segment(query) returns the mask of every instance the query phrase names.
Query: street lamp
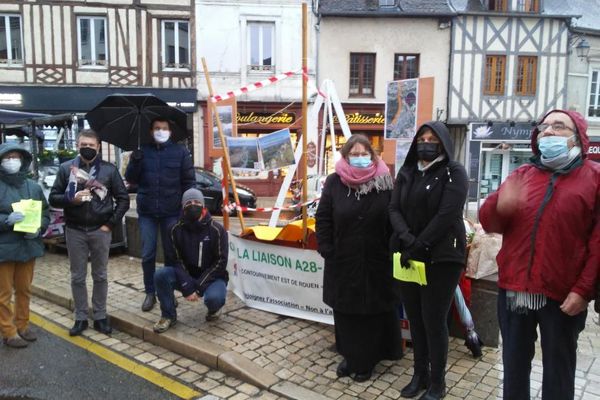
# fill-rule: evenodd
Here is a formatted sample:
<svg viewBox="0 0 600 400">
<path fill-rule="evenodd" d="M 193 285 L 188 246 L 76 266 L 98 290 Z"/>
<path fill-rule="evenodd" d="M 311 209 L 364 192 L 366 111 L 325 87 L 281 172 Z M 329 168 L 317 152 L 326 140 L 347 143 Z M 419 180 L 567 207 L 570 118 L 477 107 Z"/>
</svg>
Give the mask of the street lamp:
<svg viewBox="0 0 600 400">
<path fill-rule="evenodd" d="M 586 39 L 585 38 L 581 38 L 581 39 L 575 48 L 578 58 L 583 59 L 588 57 L 590 50 L 590 45 Z"/>
</svg>

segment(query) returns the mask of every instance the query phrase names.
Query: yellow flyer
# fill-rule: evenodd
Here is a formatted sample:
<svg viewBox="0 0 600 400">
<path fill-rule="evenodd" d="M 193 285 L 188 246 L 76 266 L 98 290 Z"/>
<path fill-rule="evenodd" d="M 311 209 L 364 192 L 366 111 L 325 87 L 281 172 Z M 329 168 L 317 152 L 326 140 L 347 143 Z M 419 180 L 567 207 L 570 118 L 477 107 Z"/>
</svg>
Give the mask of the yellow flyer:
<svg viewBox="0 0 600 400">
<path fill-rule="evenodd" d="M 409 260 L 410 268 L 402 268 L 400 261 L 401 257 L 401 253 L 398 252 L 393 254 L 393 277 L 396 279 L 407 282 L 414 282 L 423 285 L 427 284 L 425 268 L 425 263 L 418 261 L 413 260 Z"/>
<path fill-rule="evenodd" d="M 24 215 L 23 221 L 14 224 L 14 231 L 28 233 L 35 233 L 39 230 L 41 226 L 42 206 L 42 202 L 39 200 L 26 199 L 12 204 L 13 211 L 20 212 Z"/>
</svg>

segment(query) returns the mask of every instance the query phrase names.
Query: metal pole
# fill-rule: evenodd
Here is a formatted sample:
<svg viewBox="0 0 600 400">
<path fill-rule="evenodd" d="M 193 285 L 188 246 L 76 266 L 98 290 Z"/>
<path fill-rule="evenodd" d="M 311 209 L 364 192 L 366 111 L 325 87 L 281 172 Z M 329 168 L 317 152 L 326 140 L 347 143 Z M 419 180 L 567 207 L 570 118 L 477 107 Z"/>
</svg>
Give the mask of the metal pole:
<svg viewBox="0 0 600 400">
<path fill-rule="evenodd" d="M 303 155 L 301 159 L 302 189 L 302 235 L 304 244 L 306 244 L 308 239 L 307 218 L 307 206 L 306 206 L 308 194 L 307 181 L 307 135 L 308 131 L 307 92 L 308 75 L 307 60 L 307 18 L 307 5 L 304 1 L 302 4 L 302 68 L 303 72 L 302 87 L 302 151 Z"/>
<path fill-rule="evenodd" d="M 206 62 L 204 57 L 202 57 L 202 63 L 205 76 L 209 92 L 209 97 L 207 100 L 207 105 L 211 110 L 211 115 L 216 117 L 216 121 L 219 135 L 222 144 L 223 152 L 223 156 L 226 166 L 226 171 L 223 173 L 227 173 L 231 182 L 234 198 L 237 205 L 240 206 L 235 180 L 231 168 L 227 146 L 220 119 L 218 113 L 216 104 L 212 101 L 213 91 Z M 244 233 L 246 229 L 242 212 L 237 208 L 237 214 L 239 218 L 242 231 Z M 207 125 L 212 128 L 212 121 Z"/>
</svg>

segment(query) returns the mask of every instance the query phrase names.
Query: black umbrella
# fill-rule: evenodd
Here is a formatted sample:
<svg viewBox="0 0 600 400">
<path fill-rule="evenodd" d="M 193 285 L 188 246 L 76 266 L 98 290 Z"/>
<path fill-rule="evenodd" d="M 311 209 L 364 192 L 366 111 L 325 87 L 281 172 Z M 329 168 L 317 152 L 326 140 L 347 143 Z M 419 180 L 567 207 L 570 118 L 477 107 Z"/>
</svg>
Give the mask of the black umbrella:
<svg viewBox="0 0 600 400">
<path fill-rule="evenodd" d="M 172 132 L 171 140 L 176 141 L 182 140 L 188 136 L 187 125 L 187 114 L 180 109 L 170 106 L 152 94 L 119 94 L 109 95 L 93 109 L 86 114 L 86 118 L 91 126 L 99 135 L 102 140 L 126 150 L 138 149 L 142 143 L 151 143 L 152 138 L 149 132 L 151 121 L 157 117 L 163 117 L 171 122 Z"/>
</svg>

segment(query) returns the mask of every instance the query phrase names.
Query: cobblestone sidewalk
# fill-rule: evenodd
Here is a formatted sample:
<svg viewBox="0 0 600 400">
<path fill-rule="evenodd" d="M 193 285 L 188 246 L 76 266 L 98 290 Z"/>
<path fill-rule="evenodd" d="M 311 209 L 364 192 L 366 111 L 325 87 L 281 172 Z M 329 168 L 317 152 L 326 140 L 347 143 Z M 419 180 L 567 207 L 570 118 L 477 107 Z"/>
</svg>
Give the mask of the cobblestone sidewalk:
<svg viewBox="0 0 600 400">
<path fill-rule="evenodd" d="M 335 369 L 342 357 L 331 351 L 335 338 L 332 327 L 248 308 L 230 292 L 220 320 L 205 322 L 206 308 L 200 303 L 191 304 L 180 298 L 178 312 L 178 324 L 172 329 L 184 335 L 198 338 L 240 354 L 284 382 L 290 382 L 331 399 L 398 399 L 401 389 L 411 378 L 412 353 L 410 349 L 403 359 L 395 362 L 382 362 L 376 367 L 373 379 L 363 383 L 355 383 L 349 378 L 336 379 Z M 445 399 L 501 399 L 502 367 L 500 349 L 485 347 L 481 359 L 473 359 L 461 340 L 452 338 L 450 342 L 447 377 L 448 393 Z M 139 308 L 144 298 L 140 260 L 118 255 L 109 260 L 109 313 L 119 312 L 152 323 L 159 319 L 160 313 L 157 306 L 151 313 L 142 313 Z M 600 399 L 600 331 L 597 315 L 590 306 L 586 329 L 580 338 L 576 384 L 576 399 Z M 48 254 L 37 262 L 33 285 L 54 296 L 70 298 L 69 268 L 66 254 Z M 540 398 L 542 376 L 541 353 L 538 348 L 532 374 L 532 398 Z M 57 316 L 65 326 L 70 325 L 69 316 Z M 222 393 L 222 398 L 234 398 L 234 394 Z M 151 365 L 155 358 L 146 360 Z M 91 287 L 90 277 L 87 284 Z"/>
</svg>

